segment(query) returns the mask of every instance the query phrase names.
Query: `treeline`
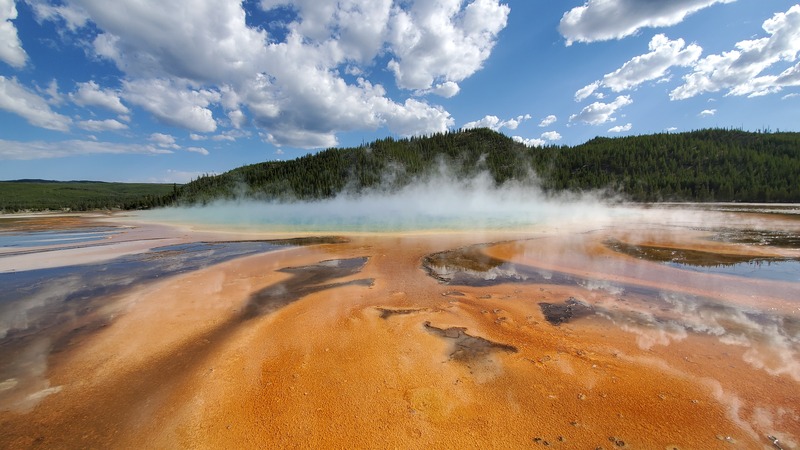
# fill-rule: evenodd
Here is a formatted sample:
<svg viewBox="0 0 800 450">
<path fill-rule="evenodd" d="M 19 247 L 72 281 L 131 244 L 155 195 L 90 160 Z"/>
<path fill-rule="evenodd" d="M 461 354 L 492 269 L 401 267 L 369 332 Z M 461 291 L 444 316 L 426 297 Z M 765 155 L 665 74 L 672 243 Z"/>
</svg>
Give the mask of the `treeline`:
<svg viewBox="0 0 800 450">
<path fill-rule="evenodd" d="M 284 201 L 325 199 L 346 191 L 355 194 L 373 189 L 393 190 L 444 171 L 451 178 L 468 178 L 487 171 L 498 186 L 509 181 L 538 186 L 550 193 L 566 191 L 604 190 L 634 201 L 691 201 L 800 202 L 800 133 L 758 132 L 724 129 L 707 129 L 689 132 L 610 138 L 596 138 L 578 146 L 527 147 L 502 134 L 486 129 L 474 129 L 401 139 L 387 138 L 353 148 L 329 149 L 288 161 L 271 161 L 241 167 L 219 175 L 205 175 L 185 185 L 126 185 L 119 183 L 86 183 L 51 185 L 26 182 L 21 191 L 10 191 L 7 183 L 0 183 L 0 208 L 6 211 L 30 209 L 65 209 L 80 210 L 104 208 L 138 209 L 180 204 L 201 204 L 220 199 L 252 198 Z M 35 201 L 25 197 L 34 191 Z"/>
<path fill-rule="evenodd" d="M 707 129 L 684 133 L 666 133 L 643 136 L 612 138 L 597 138 L 575 147 L 546 148 L 545 154 L 536 155 L 535 159 L 540 162 L 548 161 L 549 168 L 543 172 L 548 187 L 555 190 L 612 187 L 635 201 L 687 201 L 800 202 L 800 133 L 745 132 L 738 130 Z"/>
<path fill-rule="evenodd" d="M 216 199 L 249 197 L 290 201 L 328 198 L 344 191 L 356 193 L 369 189 L 394 189 L 441 170 L 442 165 L 455 177 L 471 177 L 482 171 L 487 171 L 498 185 L 510 181 L 539 184 L 546 192 L 577 191 L 604 189 L 634 201 L 695 201 L 800 202 L 800 133 L 747 132 L 739 130 L 715 129 L 613 138 L 596 138 L 578 146 L 553 146 L 530 148 L 506 136 L 487 129 L 475 129 L 402 139 L 386 138 L 354 148 L 330 149 L 288 161 L 272 161 L 241 167 L 220 175 L 202 177 L 178 189 L 177 202 L 182 204 L 203 203 Z"/>
<path fill-rule="evenodd" d="M 70 181 L 66 182 L 39 180 L 18 180 L 14 181 L 0 181 L 0 212 L 10 213 L 24 211 L 84 211 L 104 209 L 137 209 L 172 204 L 177 200 L 179 186 L 174 184 L 124 183 L 112 183 L 89 181 Z"/>
</svg>

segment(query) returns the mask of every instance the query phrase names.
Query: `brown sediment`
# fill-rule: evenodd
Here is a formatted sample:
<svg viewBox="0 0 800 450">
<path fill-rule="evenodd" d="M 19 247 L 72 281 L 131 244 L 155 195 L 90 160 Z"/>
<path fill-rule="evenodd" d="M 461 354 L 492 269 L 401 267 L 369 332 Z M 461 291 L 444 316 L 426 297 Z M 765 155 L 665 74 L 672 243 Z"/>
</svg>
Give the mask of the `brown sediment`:
<svg viewBox="0 0 800 450">
<path fill-rule="evenodd" d="M 590 305 L 580 301 L 572 297 L 561 303 L 549 303 L 545 302 L 539 303 L 542 313 L 547 321 L 553 325 L 559 325 L 566 322 L 593 314 L 595 309 Z"/>
<path fill-rule="evenodd" d="M 636 245 L 627 243 L 614 239 L 608 239 L 605 244 L 612 250 L 637 258 L 660 262 L 669 262 L 691 266 L 708 267 L 727 266 L 745 263 L 761 263 L 787 261 L 788 258 L 774 256 L 770 257 L 731 253 L 727 254 L 698 250 L 649 245 Z"/>
<path fill-rule="evenodd" d="M 449 358 L 456 361 L 467 363 L 487 358 L 489 354 L 496 351 L 500 351 L 512 353 L 517 353 L 517 348 L 511 345 L 494 342 L 479 336 L 473 336 L 467 333 L 466 327 L 456 327 L 440 328 L 433 326 L 428 320 L 424 324 L 425 329 L 436 335 L 453 341 L 453 350 L 449 354 Z"/>
<path fill-rule="evenodd" d="M 10 448 L 184 448 L 453 448 L 563 448 L 764 448 L 774 435 L 787 449 L 799 446 L 800 367 L 796 366 L 799 315 L 792 285 L 735 279 L 731 291 L 718 291 L 717 279 L 684 274 L 616 253 L 603 246 L 608 237 L 624 237 L 619 230 L 577 235 L 556 235 L 532 241 L 527 233 L 472 236 L 464 234 L 350 236 L 348 242 L 325 243 L 239 258 L 163 280 L 149 280 L 94 314 L 107 320 L 47 356 L 38 398 L 25 409 L 4 408 L 0 415 L 0 446 Z M 458 284 L 457 291 L 420 269 L 420 263 L 478 274 L 507 277 L 492 284 Z M 520 282 L 502 271 L 513 263 L 540 276 Z M 673 231 L 669 244 L 694 245 Z M 764 288 L 769 301 L 749 298 L 749 293 Z M 549 311 L 555 313 L 559 326 L 547 324 Z"/>
<path fill-rule="evenodd" d="M 392 308 L 380 307 L 376 309 L 381 312 L 380 317 L 382 319 L 388 319 L 393 316 L 398 315 L 404 315 L 411 314 L 419 312 L 423 310 L 422 308 Z"/>
</svg>

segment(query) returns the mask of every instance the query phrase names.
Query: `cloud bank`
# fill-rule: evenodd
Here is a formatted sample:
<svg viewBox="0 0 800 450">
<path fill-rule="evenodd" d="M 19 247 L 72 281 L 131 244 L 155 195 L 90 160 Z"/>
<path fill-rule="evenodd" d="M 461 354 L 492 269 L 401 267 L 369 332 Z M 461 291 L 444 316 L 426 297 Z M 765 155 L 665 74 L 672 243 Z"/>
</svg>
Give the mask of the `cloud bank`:
<svg viewBox="0 0 800 450">
<path fill-rule="evenodd" d="M 780 62 L 795 62 L 800 51 L 800 4 L 795 4 L 785 12 L 776 13 L 773 17 L 763 22 L 762 28 L 769 35 L 763 38 L 741 41 L 735 44 L 735 49 L 719 54 L 708 55 L 695 63 L 691 73 L 683 77 L 683 84 L 671 91 L 670 98 L 674 100 L 687 99 L 704 93 L 728 90 L 726 95 L 755 97 L 781 91 L 784 87 L 800 86 L 800 62 L 778 74 L 763 74 L 763 72 Z"/>
<path fill-rule="evenodd" d="M 123 75 L 119 86 L 104 86 L 93 80 L 80 80 L 69 98 L 80 107 L 100 107 L 120 115 L 129 115 L 131 104 L 142 108 L 161 123 L 197 133 L 215 133 L 220 128 L 240 129 L 248 123 L 257 127 L 266 141 L 279 146 L 313 148 L 337 145 L 337 132 L 384 128 L 403 136 L 445 131 L 455 123 L 446 109 L 430 102 L 428 96 L 453 97 L 460 91 L 459 83 L 481 69 L 505 26 L 511 8 L 497 0 L 296 0 L 262 0 L 247 7 L 258 11 L 247 11 L 240 1 L 200 0 L 189 2 L 118 0 L 112 8 L 105 0 L 28 0 L 39 22 L 51 22 L 64 33 L 79 33 L 89 55 L 112 63 Z M 0 33 L 5 44 L 0 49 L 0 59 L 18 68 L 25 64 L 25 55 L 11 20 L 17 16 L 14 1 L 2 0 L 0 7 Z M 12 106 L 6 100 L 1 107 L 24 117 L 33 125 L 66 132 L 70 121 L 46 108 L 29 94 L 27 103 Z M 390 75 L 402 99 L 392 94 L 371 75 L 381 72 Z M 82 122 L 79 127 L 98 131 L 122 129 L 119 125 Z M 25 90 L 13 80 L 3 80 L 8 89 Z"/>
<path fill-rule="evenodd" d="M 675 66 L 690 66 L 699 58 L 702 52 L 702 48 L 694 43 L 686 47 L 683 39 L 670 40 L 663 34 L 656 34 L 649 43 L 649 53 L 633 57 L 616 70 L 607 74 L 600 80 L 594 82 L 582 88 L 575 93 L 575 101 L 581 101 L 593 94 L 598 88 L 605 87 L 616 93 L 628 90 L 634 89 L 646 81 L 656 80 L 665 76 L 669 68 Z"/>
</svg>

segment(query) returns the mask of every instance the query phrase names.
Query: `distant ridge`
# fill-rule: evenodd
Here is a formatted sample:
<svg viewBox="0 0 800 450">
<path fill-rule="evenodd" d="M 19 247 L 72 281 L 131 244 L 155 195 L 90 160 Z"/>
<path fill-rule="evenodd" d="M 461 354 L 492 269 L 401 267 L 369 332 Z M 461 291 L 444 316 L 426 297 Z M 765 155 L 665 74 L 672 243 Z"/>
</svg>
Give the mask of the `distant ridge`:
<svg viewBox="0 0 800 450">
<path fill-rule="evenodd" d="M 288 161 L 273 161 L 244 166 L 219 175 L 204 176 L 181 187 L 174 200 L 165 199 L 162 204 L 184 204 L 203 203 L 222 198 L 248 197 L 285 201 L 329 198 L 346 191 L 355 194 L 374 188 L 395 189 L 435 173 L 443 163 L 455 177 L 471 177 L 482 171 L 487 171 L 498 185 L 511 181 L 538 185 L 548 192 L 596 190 L 603 189 L 634 201 L 697 201 L 800 202 L 800 133 L 772 132 L 752 132 L 724 129 L 705 129 L 681 133 L 667 133 L 611 138 L 599 137 L 576 146 L 528 147 L 490 129 L 474 129 L 403 139 L 384 138 L 355 148 L 330 149 Z"/>
<path fill-rule="evenodd" d="M 171 184 L 117 183 L 94 181 L 61 181 L 30 179 L 22 179 L 10 181 L 0 181 L 0 211 L 7 213 L 26 211 L 81 211 L 105 209 L 131 209 L 146 204 L 163 203 L 164 199 L 174 199 L 179 186 Z"/>
<path fill-rule="evenodd" d="M 800 132 L 750 132 L 733 129 L 705 129 L 680 133 L 668 133 L 610 138 L 598 137 L 576 146 L 528 147 L 500 133 L 487 129 L 473 129 L 402 139 L 386 138 L 351 148 L 332 148 L 287 161 L 272 161 L 243 166 L 218 175 L 205 175 L 183 186 L 79 181 L 62 182 L 27 179 L 0 183 L 0 211 L 59 209 L 79 210 L 117 208 L 130 209 L 207 203 L 219 199 L 251 198 L 275 201 L 315 200 L 333 197 L 345 192 L 356 195 L 372 190 L 394 190 L 442 173 L 453 179 L 467 179 L 486 172 L 497 185 L 511 182 L 540 188 L 549 193 L 601 190 L 634 201 L 800 202 Z"/>
<path fill-rule="evenodd" d="M 0 182 L 23 183 L 99 183 L 109 183 L 104 181 L 82 180 L 73 180 L 63 181 L 57 180 L 35 179 L 19 179 L 15 180 L 0 181 Z"/>
</svg>

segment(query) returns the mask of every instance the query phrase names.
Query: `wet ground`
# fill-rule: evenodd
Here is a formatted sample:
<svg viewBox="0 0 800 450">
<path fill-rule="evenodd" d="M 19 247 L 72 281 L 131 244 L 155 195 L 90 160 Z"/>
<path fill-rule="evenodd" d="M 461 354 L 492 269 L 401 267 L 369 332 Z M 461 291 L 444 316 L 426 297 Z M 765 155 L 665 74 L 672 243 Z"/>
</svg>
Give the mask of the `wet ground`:
<svg viewBox="0 0 800 450">
<path fill-rule="evenodd" d="M 0 221 L 0 284 L 0 447 L 9 448 L 339 448 L 764 448 L 800 449 L 800 279 L 796 275 L 800 226 L 790 207 L 724 212 L 724 204 L 711 217 L 695 211 L 666 220 L 655 211 L 638 219 L 557 229 L 537 228 L 502 232 L 295 236 L 200 232 L 79 217 Z M 750 274 L 731 272 L 746 267 Z"/>
</svg>

